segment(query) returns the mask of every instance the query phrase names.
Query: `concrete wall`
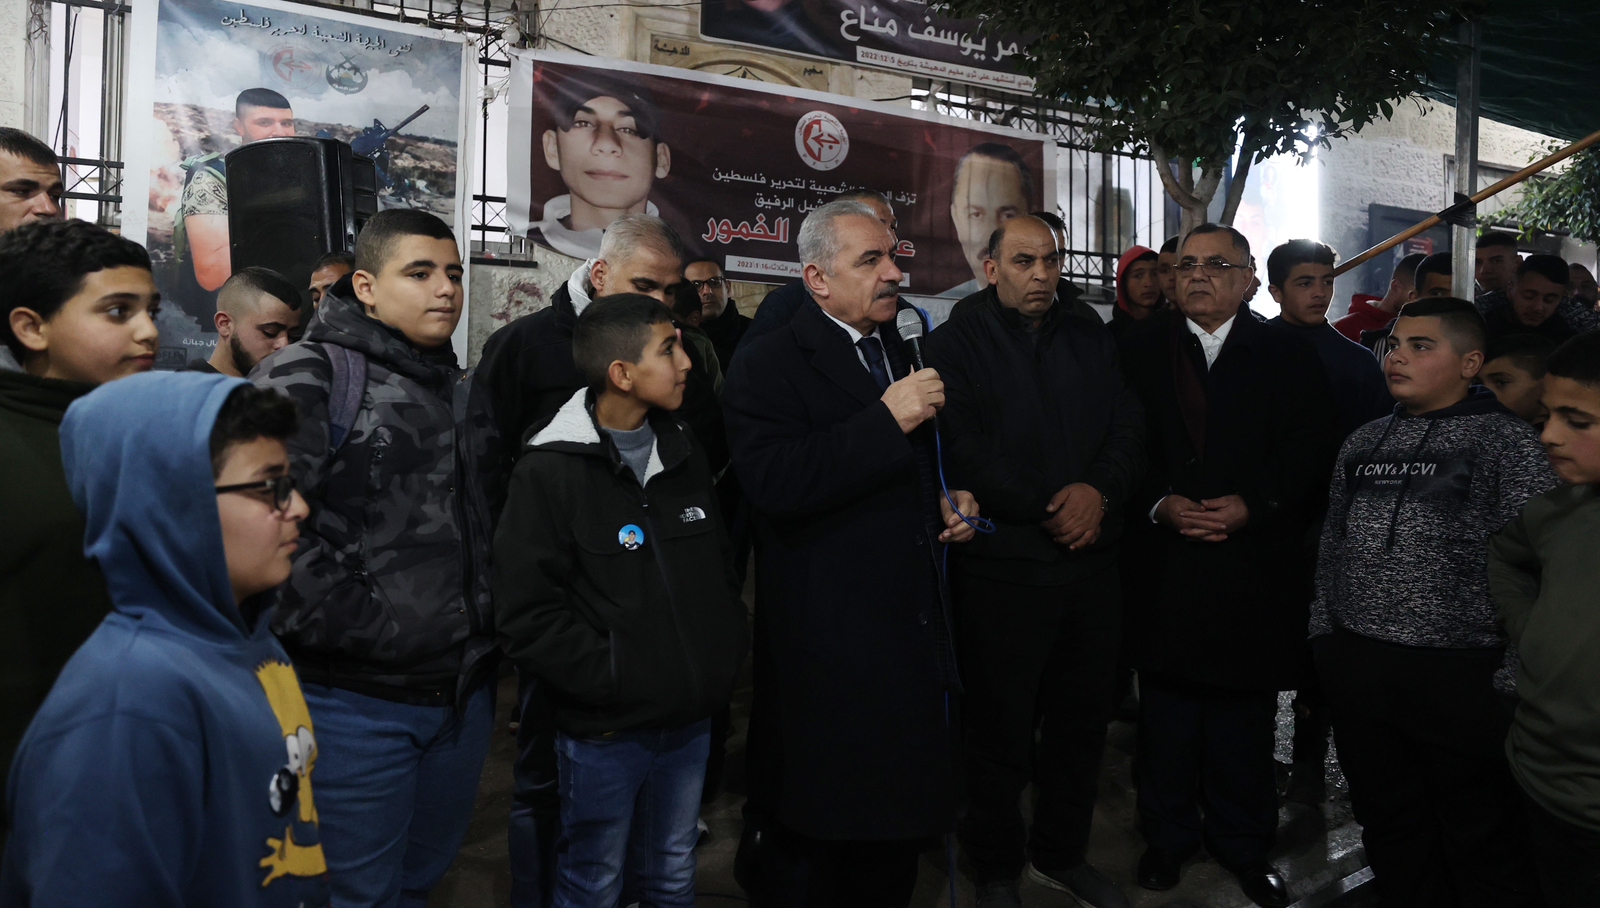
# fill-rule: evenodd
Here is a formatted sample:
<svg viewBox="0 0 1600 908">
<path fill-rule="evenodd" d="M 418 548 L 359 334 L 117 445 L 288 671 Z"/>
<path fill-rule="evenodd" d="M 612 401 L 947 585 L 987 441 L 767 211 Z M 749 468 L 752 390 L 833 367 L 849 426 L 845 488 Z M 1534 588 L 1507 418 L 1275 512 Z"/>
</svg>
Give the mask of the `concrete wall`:
<svg viewBox="0 0 1600 908">
<path fill-rule="evenodd" d="M 25 110 L 27 75 L 27 43 L 29 12 L 29 0 L 0 0 L 0 126 L 26 128 Z"/>
<path fill-rule="evenodd" d="M 1427 101 L 1401 103 L 1393 120 L 1371 124 L 1354 138 L 1337 142 L 1319 154 L 1320 237 L 1348 259 L 1369 246 L 1369 205 L 1378 204 L 1434 212 L 1448 205 L 1452 194 L 1446 185 L 1446 158 L 1454 153 L 1456 111 L 1448 105 Z M 1550 137 L 1485 119 L 1480 124 L 1480 162 L 1517 169 L 1542 155 Z M 1335 296 L 1335 314 L 1343 314 L 1352 293 L 1362 290 L 1360 272 L 1340 277 Z M 1571 261 L 1585 261 L 1593 267 L 1595 248 L 1568 241 L 1562 251 Z"/>
</svg>

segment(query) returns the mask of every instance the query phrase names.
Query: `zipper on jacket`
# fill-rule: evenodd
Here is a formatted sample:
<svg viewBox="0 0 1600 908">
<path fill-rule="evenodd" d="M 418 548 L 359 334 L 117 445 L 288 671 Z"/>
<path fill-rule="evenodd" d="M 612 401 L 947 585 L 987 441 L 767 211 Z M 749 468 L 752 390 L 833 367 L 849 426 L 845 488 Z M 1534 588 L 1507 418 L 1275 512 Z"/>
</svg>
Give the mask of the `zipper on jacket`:
<svg viewBox="0 0 1600 908">
<path fill-rule="evenodd" d="M 671 578 L 660 541 L 660 537 L 653 524 L 646 487 L 640 484 L 640 497 L 645 523 L 649 537 L 658 541 L 652 547 L 658 568 L 661 575 L 679 644 L 689 671 L 692 699 L 697 703 L 701 696 L 701 682 L 697 666 L 693 655 L 689 650 L 684 634 L 683 620 L 678 608 Z M 659 438 L 657 443 L 659 452 Z"/>
</svg>

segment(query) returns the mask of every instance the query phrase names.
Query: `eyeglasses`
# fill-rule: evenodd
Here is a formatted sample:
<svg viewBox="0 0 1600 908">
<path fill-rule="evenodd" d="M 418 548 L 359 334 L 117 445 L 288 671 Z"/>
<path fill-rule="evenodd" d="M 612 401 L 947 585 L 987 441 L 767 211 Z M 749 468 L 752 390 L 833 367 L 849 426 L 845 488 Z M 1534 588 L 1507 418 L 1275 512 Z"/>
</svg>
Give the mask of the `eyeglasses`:
<svg viewBox="0 0 1600 908">
<path fill-rule="evenodd" d="M 271 494 L 276 510 L 281 513 L 287 511 L 292 501 L 296 483 L 292 475 L 285 474 L 271 479 L 254 482 L 215 487 L 214 491 L 218 493 L 265 492 Z"/>
<path fill-rule="evenodd" d="M 722 288 L 725 284 L 725 279 L 722 277 L 713 277 L 705 280 L 693 280 L 689 281 L 690 286 L 697 292 L 708 286 L 714 288 Z"/>
<path fill-rule="evenodd" d="M 1253 268 L 1253 264 L 1238 264 L 1229 262 L 1219 257 L 1215 257 L 1203 262 L 1188 260 L 1180 261 L 1174 268 L 1177 274 L 1186 277 L 1193 275 L 1197 269 L 1203 274 L 1209 277 L 1221 277 L 1227 274 L 1231 269 L 1248 269 Z"/>
</svg>

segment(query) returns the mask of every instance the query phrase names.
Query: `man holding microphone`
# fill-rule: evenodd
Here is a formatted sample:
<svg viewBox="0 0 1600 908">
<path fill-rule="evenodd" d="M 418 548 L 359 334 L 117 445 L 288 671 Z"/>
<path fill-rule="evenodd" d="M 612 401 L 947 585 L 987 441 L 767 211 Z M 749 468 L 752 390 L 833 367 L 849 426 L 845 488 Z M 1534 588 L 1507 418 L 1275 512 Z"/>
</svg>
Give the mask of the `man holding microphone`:
<svg viewBox="0 0 1600 908">
<path fill-rule="evenodd" d="M 895 328 L 901 272 L 893 262 L 893 235 L 864 203 L 839 200 L 812 211 L 800 229 L 799 247 L 808 297 L 790 323 L 759 339 L 731 365 L 724 400 L 734 468 L 755 509 L 758 545 L 755 692 L 750 738 L 752 797 L 759 800 L 766 824 L 756 870 L 755 905 L 907 905 L 915 888 L 918 852 L 954 826 L 957 792 L 953 734 L 955 696 L 959 694 L 941 566 L 943 545 L 970 540 L 979 506 L 966 491 L 941 492 L 931 420 L 944 404 L 944 385 L 932 369 L 913 371 L 911 351 Z"/>
</svg>

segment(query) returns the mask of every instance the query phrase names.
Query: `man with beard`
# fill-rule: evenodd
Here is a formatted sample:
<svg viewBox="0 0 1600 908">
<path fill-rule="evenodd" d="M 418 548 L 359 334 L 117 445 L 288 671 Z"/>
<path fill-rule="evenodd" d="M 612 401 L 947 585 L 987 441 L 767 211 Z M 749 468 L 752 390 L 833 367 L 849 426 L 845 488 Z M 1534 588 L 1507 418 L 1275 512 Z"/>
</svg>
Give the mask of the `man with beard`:
<svg viewBox="0 0 1600 908">
<path fill-rule="evenodd" d="M 219 338 L 209 360 L 192 362 L 186 370 L 245 377 L 264 358 L 287 345 L 300 333 L 302 296 L 296 287 L 277 272 L 261 267 L 249 267 L 231 276 L 219 290 L 217 311 L 214 317 Z"/>
</svg>

